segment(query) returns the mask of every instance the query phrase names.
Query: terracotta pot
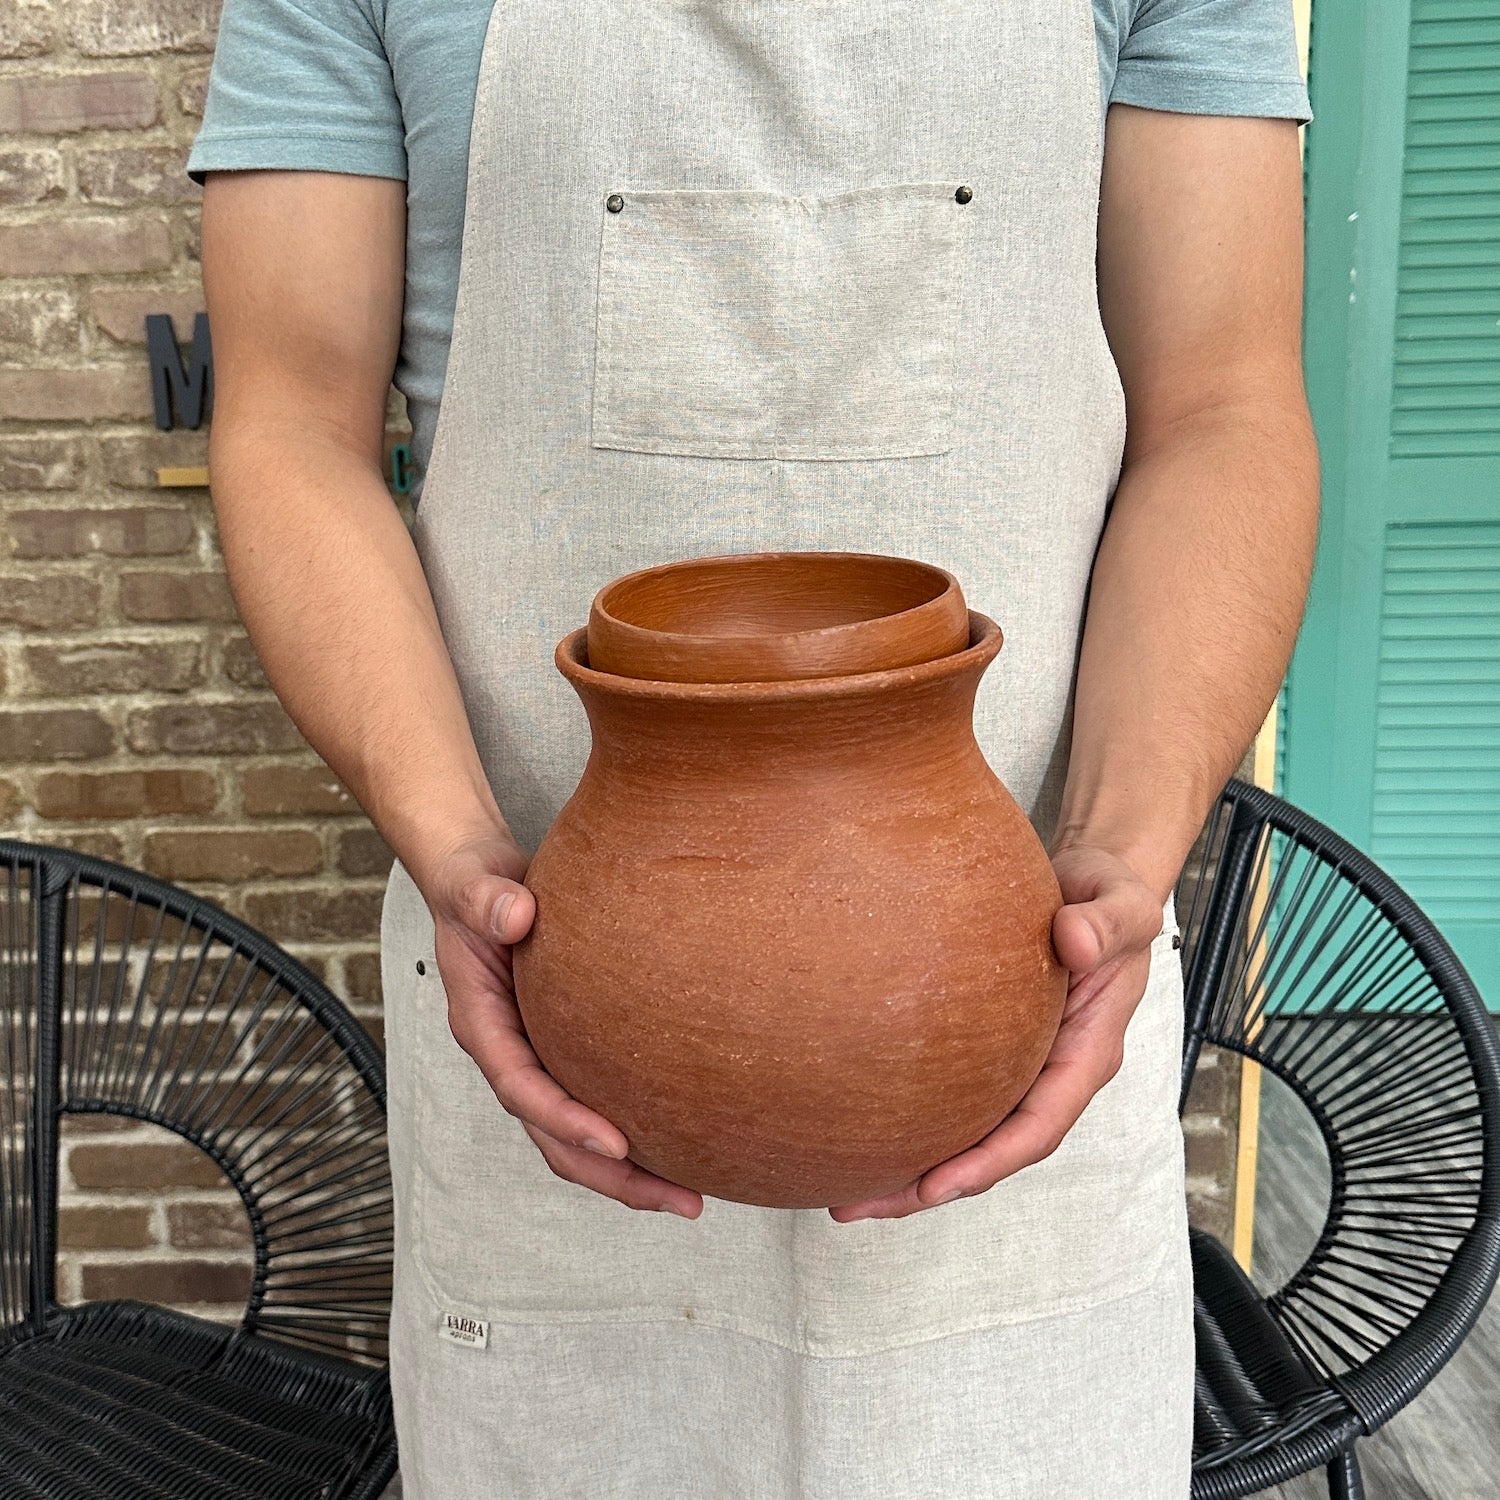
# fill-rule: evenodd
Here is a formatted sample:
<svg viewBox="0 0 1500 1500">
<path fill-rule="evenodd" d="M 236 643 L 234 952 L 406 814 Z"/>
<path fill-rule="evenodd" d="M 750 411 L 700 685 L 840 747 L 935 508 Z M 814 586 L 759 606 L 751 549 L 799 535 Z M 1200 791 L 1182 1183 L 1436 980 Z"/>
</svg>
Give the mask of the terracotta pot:
<svg viewBox="0 0 1500 1500">
<path fill-rule="evenodd" d="M 995 621 L 969 610 L 967 646 L 950 655 L 881 671 L 783 682 L 697 683 L 635 679 L 592 669 L 583 626 L 560 641 L 554 660 L 585 705 L 593 740 L 583 778 L 537 848 L 525 880 L 537 898 L 533 928 L 512 950 L 517 1001 L 531 1042 L 552 1077 L 623 1130 L 637 1164 L 706 1195 L 769 1207 L 826 1207 L 895 1190 L 984 1137 L 1011 1109 L 1038 1074 L 1060 1022 L 1067 977 L 1051 946 L 1051 921 L 1062 900 L 1049 860 L 1029 821 L 984 759 L 971 725 L 977 683 L 1002 644 Z"/>
<path fill-rule="evenodd" d="M 627 574 L 601 589 L 591 605 L 586 657 L 595 670 L 632 677 L 689 682 L 767 681 L 852 674 L 920 662 L 962 650 L 968 640 L 968 612 L 959 582 L 950 571 L 916 560 L 858 553 L 805 551 L 736 554 L 680 561 Z"/>
</svg>

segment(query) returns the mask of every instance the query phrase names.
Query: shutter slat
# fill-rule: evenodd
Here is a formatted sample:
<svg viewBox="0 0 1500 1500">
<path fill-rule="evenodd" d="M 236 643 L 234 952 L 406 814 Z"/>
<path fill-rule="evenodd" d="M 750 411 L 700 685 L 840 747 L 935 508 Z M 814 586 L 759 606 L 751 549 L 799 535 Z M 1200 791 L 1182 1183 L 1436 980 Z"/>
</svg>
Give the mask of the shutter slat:
<svg viewBox="0 0 1500 1500">
<path fill-rule="evenodd" d="M 1386 529 L 1376 690 L 1375 759 L 1372 791 L 1370 851 L 1438 922 L 1494 920 L 1500 927 L 1500 522 L 1398 525 Z M 1477 897 L 1487 890 L 1491 902 L 1487 914 Z"/>
<path fill-rule="evenodd" d="M 1437 458 L 1500 455 L 1500 243 L 1500 0 L 1472 0 L 1456 9 L 1451 0 L 1412 0 L 1409 42 L 1392 402 L 1387 436 L 1390 456 Z"/>
</svg>

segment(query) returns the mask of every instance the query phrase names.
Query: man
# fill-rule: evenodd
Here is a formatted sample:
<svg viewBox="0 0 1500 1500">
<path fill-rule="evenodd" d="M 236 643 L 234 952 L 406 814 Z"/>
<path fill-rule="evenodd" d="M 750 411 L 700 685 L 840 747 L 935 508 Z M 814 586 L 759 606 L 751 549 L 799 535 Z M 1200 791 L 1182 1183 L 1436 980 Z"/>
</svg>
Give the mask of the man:
<svg viewBox="0 0 1500 1500">
<path fill-rule="evenodd" d="M 216 354 L 213 491 L 232 588 L 277 695 L 396 851 L 381 925 L 398 1229 L 391 1367 L 407 1492 L 414 1496 L 846 1496 L 1174 1499 L 1187 1494 L 1193 1337 L 1175 1081 L 1182 1012 L 1170 893 L 1190 843 L 1277 691 L 1301 616 L 1316 529 L 1317 472 L 1300 368 L 1301 202 L 1296 122 L 1308 118 L 1285 0 L 1020 0 L 996 8 L 881 0 L 517 0 L 497 5 L 228 0 L 193 172 L 205 183 L 202 261 Z M 531 1052 L 510 991 L 510 953 L 536 909 L 522 882 L 531 852 L 582 771 L 588 731 L 550 652 L 611 577 L 677 557 L 791 547 L 914 555 L 948 567 L 1008 637 L 974 712 L 981 747 L 1048 843 L 1065 898 L 1052 938 L 1072 978 L 1063 1030 L 1027 1098 L 988 1138 L 886 1199 L 791 1212 L 713 1201 L 634 1166 L 623 1133 L 560 1089 Z M 381 431 L 392 372 L 413 412 L 417 521 L 409 534 L 383 487 Z"/>
</svg>

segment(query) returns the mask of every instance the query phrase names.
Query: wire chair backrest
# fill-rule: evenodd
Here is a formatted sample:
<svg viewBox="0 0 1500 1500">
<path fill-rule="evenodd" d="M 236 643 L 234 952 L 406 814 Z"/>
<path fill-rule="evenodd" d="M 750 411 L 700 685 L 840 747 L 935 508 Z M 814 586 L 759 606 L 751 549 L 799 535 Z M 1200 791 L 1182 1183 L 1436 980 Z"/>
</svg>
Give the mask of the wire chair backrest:
<svg viewBox="0 0 1500 1500">
<path fill-rule="evenodd" d="M 157 1124 L 197 1146 L 217 1164 L 244 1203 L 255 1255 L 244 1329 L 296 1345 L 376 1365 L 384 1363 L 392 1257 L 392 1200 L 385 1140 L 385 1088 L 383 1062 L 366 1033 L 316 977 L 256 930 L 204 899 L 113 862 L 49 846 L 0 839 L 0 1336 L 42 1327 L 56 1302 L 58 1123 L 68 1114 L 107 1114 Z"/>
<path fill-rule="evenodd" d="M 1493 1024 L 1461 963 L 1428 918 L 1370 859 L 1316 820 L 1263 789 L 1232 780 L 1215 809 L 1178 896 L 1187 1007 L 1182 1096 L 1205 1043 L 1239 1052 L 1281 1079 L 1310 1111 L 1328 1152 L 1332 1194 L 1320 1235 L 1305 1261 L 1266 1302 L 1302 1358 L 1332 1381 L 1373 1429 L 1406 1403 L 1453 1351 L 1478 1316 L 1500 1270 L 1500 1061 Z"/>
</svg>

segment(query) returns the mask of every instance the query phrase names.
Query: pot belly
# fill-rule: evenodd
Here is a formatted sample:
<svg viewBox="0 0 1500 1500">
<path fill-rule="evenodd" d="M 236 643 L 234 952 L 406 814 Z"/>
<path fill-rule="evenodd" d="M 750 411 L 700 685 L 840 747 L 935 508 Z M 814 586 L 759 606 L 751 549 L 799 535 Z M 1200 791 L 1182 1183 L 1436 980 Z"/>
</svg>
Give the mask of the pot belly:
<svg viewBox="0 0 1500 1500">
<path fill-rule="evenodd" d="M 775 823 L 748 841 L 732 817 L 716 828 L 652 826 L 651 809 L 593 805 L 585 794 L 562 809 L 525 876 L 538 902 L 533 928 L 512 951 L 517 998 L 532 1044 L 551 1076 L 625 1132 L 633 1161 L 662 1176 L 718 1198 L 777 1207 L 823 1207 L 891 1192 L 985 1136 L 1016 1103 L 1042 1066 L 1060 1021 L 1067 977 L 1053 953 L 1049 928 L 1061 898 L 1046 853 L 1005 787 L 990 777 L 954 792 L 950 804 L 907 812 L 874 798 L 841 816 L 815 815 L 788 798 Z"/>
</svg>

